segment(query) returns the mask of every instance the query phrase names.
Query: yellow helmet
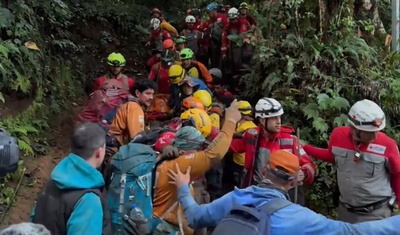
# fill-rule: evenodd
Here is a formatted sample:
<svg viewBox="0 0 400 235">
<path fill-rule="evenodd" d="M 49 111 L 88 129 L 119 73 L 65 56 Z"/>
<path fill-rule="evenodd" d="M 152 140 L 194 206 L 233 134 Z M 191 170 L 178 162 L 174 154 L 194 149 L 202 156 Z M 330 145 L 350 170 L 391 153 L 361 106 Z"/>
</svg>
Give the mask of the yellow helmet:
<svg viewBox="0 0 400 235">
<path fill-rule="evenodd" d="M 194 109 L 189 109 L 184 112 L 180 115 L 181 120 L 190 120 L 195 128 L 202 133 L 202 134 L 206 139 L 211 133 L 212 127 L 212 123 L 210 117 L 205 110 L 204 110 L 196 108 Z"/>
<path fill-rule="evenodd" d="M 252 108 L 251 104 L 247 101 L 240 101 L 239 110 L 242 114 L 246 115 L 250 115 L 252 112 Z"/>
<path fill-rule="evenodd" d="M 193 95 L 193 97 L 198 99 L 202 101 L 203 104 L 205 109 L 210 109 L 212 104 L 212 99 L 211 95 L 208 91 L 204 90 L 197 90 Z"/>
<path fill-rule="evenodd" d="M 184 79 L 185 75 L 185 71 L 181 65 L 172 65 L 169 69 L 168 74 L 169 76 L 169 80 L 171 84 L 177 84 L 181 82 Z"/>
</svg>

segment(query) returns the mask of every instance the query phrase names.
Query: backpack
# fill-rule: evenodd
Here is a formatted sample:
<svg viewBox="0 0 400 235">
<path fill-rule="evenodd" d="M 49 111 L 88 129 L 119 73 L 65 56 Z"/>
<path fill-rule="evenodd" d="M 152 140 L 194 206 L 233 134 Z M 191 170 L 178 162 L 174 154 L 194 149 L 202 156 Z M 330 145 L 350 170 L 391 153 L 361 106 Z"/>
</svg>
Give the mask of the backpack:
<svg viewBox="0 0 400 235">
<path fill-rule="evenodd" d="M 18 167 L 18 163 L 20 158 L 20 153 L 19 148 L 18 141 L 16 138 L 9 136 L 9 135 L 4 129 L 0 129 L 0 147 L 1 145 L 0 152 L 0 176 L 4 176 L 8 173 L 12 173 L 16 171 Z"/>
<path fill-rule="evenodd" d="M 166 132 L 174 132 L 178 131 L 171 128 L 167 125 L 167 126 L 155 128 L 150 130 L 143 131 L 139 133 L 135 136 L 133 138 L 131 141 L 131 143 L 145 144 L 146 145 L 153 146 L 161 135 L 162 134 Z"/>
<path fill-rule="evenodd" d="M 112 157 L 111 164 L 113 169 L 113 173 L 108 193 L 107 201 L 110 211 L 113 234 L 132 235 L 133 225 L 127 222 L 125 217 L 129 215 L 131 206 L 135 204 L 141 209 L 144 215 L 148 220 L 148 230 L 152 232 L 162 227 L 168 232 L 160 234 L 176 234 L 177 230 L 167 223 L 162 220 L 163 216 L 159 219 L 153 217 L 153 207 L 152 203 L 153 195 L 153 186 L 155 183 L 155 172 L 159 163 L 155 151 L 148 145 L 134 143 L 130 143 L 121 147 L 117 153 Z M 138 233 L 133 232 L 133 235 L 140 235 Z"/>
<path fill-rule="evenodd" d="M 106 81 L 104 85 L 99 89 L 93 92 L 84 106 L 83 110 L 81 112 L 78 117 L 79 122 L 83 121 L 87 121 L 95 123 L 106 124 L 111 123 L 113 118 L 114 118 L 118 108 L 123 104 L 129 100 L 131 96 L 128 90 L 124 90 L 121 82 L 114 79 Z M 105 122 L 102 121 L 105 120 Z"/>
<path fill-rule="evenodd" d="M 235 207 L 231 210 L 229 215 L 220 222 L 214 230 L 212 234 L 213 235 L 271 235 L 271 223 L 270 216 L 275 212 L 279 210 L 292 204 L 293 203 L 285 199 L 280 198 L 276 198 L 265 204 L 259 209 L 253 207 L 245 206 L 241 206 Z"/>
</svg>

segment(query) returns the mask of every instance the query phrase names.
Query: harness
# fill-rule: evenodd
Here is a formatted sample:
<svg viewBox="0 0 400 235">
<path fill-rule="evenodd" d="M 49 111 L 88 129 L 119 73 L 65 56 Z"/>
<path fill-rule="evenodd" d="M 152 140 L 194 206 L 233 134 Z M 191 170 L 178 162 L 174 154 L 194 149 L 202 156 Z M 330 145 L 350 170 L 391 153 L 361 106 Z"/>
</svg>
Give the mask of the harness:
<svg viewBox="0 0 400 235">
<path fill-rule="evenodd" d="M 259 156 L 260 148 L 260 143 L 262 139 L 260 138 L 259 131 L 256 130 L 258 129 L 250 129 L 246 132 L 252 136 L 244 140 L 246 145 L 250 145 L 250 151 L 246 151 L 245 154 L 245 165 L 247 161 L 251 160 L 252 161 L 248 171 L 245 166 L 244 172 L 244 173 L 247 178 L 243 181 L 244 185 L 241 185 L 245 187 L 259 182 L 253 182 L 253 176 L 255 172 L 256 160 Z M 281 139 L 287 139 L 285 138 L 279 137 L 278 140 L 280 149 L 288 149 L 287 146 L 290 146 L 293 150 L 294 144 L 295 143 L 287 143 L 286 144 L 284 140 Z M 251 159 L 249 159 L 250 157 L 251 155 Z"/>
<path fill-rule="evenodd" d="M 122 80 L 123 88 L 124 89 L 129 91 L 129 86 L 128 77 L 126 75 L 122 74 L 120 75 L 122 76 L 120 76 Z M 104 75 L 106 81 L 107 81 L 113 78 L 111 78 L 109 73 L 108 73 Z"/>
</svg>

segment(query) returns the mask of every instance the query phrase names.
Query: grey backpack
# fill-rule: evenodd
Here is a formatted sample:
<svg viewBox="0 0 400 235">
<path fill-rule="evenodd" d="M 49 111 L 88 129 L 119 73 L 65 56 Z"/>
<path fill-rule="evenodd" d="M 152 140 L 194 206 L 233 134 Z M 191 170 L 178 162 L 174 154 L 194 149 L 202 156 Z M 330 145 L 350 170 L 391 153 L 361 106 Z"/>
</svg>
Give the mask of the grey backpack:
<svg viewBox="0 0 400 235">
<path fill-rule="evenodd" d="M 0 129 L 0 176 L 3 176 L 7 174 L 7 173 L 11 173 L 17 170 L 20 156 L 18 141 L 16 138 L 10 136 L 4 129 Z"/>
<path fill-rule="evenodd" d="M 211 235 L 270 235 L 271 231 L 270 216 L 275 212 L 279 210 L 292 204 L 293 203 L 285 199 L 280 198 L 276 198 L 265 204 L 259 209 L 253 207 L 247 206 L 241 206 L 235 207 L 231 210 L 229 215 L 220 222 Z"/>
</svg>

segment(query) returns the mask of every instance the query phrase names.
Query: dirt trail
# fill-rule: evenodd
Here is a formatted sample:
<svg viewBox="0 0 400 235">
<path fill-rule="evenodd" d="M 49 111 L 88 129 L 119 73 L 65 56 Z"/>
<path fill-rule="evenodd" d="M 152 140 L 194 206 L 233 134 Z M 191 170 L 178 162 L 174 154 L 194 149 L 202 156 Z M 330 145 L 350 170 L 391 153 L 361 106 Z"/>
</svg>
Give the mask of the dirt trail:
<svg viewBox="0 0 400 235">
<path fill-rule="evenodd" d="M 74 112 L 68 111 L 63 112 L 57 117 L 55 117 L 51 124 L 52 128 L 48 129 L 48 134 L 43 134 L 50 142 L 54 141 L 55 146 L 52 147 L 46 156 L 28 157 L 24 159 L 27 168 L 23 180 L 16 197 L 15 201 L 6 214 L 5 217 L 0 226 L 2 228 L 12 224 L 28 221 L 37 196 L 48 179 L 51 172 L 54 167 L 61 159 L 67 155 L 70 149 L 69 145 L 74 117 L 76 110 L 72 111 Z M 27 184 L 33 179 L 37 180 L 34 185 L 30 186 Z"/>
</svg>

